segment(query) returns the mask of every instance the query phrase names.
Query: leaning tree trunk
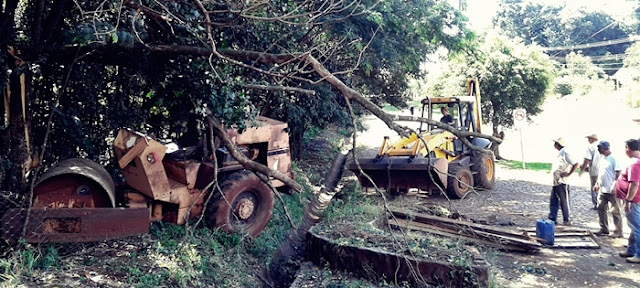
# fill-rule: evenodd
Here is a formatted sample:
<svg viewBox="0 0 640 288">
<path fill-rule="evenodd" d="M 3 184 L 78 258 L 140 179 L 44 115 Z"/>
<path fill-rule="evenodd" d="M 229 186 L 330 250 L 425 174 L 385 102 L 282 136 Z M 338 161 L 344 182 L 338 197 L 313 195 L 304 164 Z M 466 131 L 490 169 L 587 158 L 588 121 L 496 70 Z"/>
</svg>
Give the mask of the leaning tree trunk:
<svg viewBox="0 0 640 288">
<path fill-rule="evenodd" d="M 331 168 L 325 176 L 324 184 L 317 196 L 307 205 L 305 209 L 303 222 L 297 227 L 292 229 L 289 235 L 278 248 L 275 253 L 269 268 L 269 274 L 272 286 L 281 287 L 289 287 L 293 281 L 296 273 L 299 269 L 304 256 L 306 255 L 306 246 L 305 241 L 308 230 L 321 219 L 330 202 L 336 193 L 335 189 L 343 171 L 347 156 L 352 149 L 350 138 L 345 138 L 341 151 L 334 160 Z"/>
</svg>

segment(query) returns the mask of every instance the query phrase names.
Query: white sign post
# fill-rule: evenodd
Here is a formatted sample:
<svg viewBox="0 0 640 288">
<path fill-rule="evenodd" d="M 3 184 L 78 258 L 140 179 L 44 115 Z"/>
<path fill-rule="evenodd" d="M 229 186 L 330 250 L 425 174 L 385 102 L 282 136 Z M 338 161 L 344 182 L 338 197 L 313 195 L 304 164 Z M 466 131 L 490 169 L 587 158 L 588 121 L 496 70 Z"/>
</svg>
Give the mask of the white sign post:
<svg viewBox="0 0 640 288">
<path fill-rule="evenodd" d="M 522 160 L 522 168 L 525 169 L 525 165 L 524 150 L 523 146 L 522 129 L 522 125 L 524 124 L 526 117 L 526 110 L 521 108 L 519 109 L 514 109 L 512 113 L 513 113 L 514 124 L 517 126 L 519 131 L 520 137 L 521 154 Z"/>
</svg>

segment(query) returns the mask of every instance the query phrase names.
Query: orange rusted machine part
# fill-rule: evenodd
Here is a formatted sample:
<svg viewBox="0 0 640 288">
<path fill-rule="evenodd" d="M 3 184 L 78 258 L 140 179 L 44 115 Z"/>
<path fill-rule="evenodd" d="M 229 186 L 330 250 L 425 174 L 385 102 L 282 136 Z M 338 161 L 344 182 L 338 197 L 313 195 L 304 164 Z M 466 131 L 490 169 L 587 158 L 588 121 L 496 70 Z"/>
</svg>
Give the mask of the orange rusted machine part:
<svg viewBox="0 0 640 288">
<path fill-rule="evenodd" d="M 204 191 L 195 186 L 201 163 L 194 160 L 177 161 L 165 159 L 167 147 L 146 135 L 127 129 L 121 129 L 113 144 L 118 163 L 126 180 L 126 184 L 134 190 L 125 194 L 127 202 L 135 203 L 154 204 L 149 206 L 151 220 L 161 220 L 165 217 L 171 217 L 178 224 L 182 225 L 191 217 L 199 217 L 203 209 L 202 205 L 206 195 Z M 178 209 L 172 212 L 170 216 L 164 214 L 162 209 L 171 205 Z"/>
<path fill-rule="evenodd" d="M 211 226 L 220 226 L 226 231 L 245 231 L 252 236 L 257 236 L 269 220 L 273 206 L 273 196 L 270 189 L 251 172 L 247 171 L 223 147 L 210 147 L 209 151 L 215 154 L 216 163 L 207 160 L 215 157 L 203 157 L 199 159 L 167 153 L 167 146 L 141 133 L 123 127 L 112 144 L 118 164 L 126 181 L 117 188 L 106 169 L 91 160 L 77 158 L 64 160 L 41 176 L 34 186 L 33 207 L 9 209 L 3 217 L 2 236 L 5 240 L 16 241 L 22 237 L 28 242 L 74 242 L 99 241 L 117 237 L 147 233 L 150 221 L 166 221 L 181 225 L 192 219 L 204 216 Z M 226 131 L 232 140 L 247 157 L 292 177 L 287 123 L 264 117 L 257 117 L 252 126 L 242 133 L 232 129 Z M 220 181 L 218 186 L 225 197 L 214 196 L 208 204 L 210 215 L 203 215 L 205 202 L 212 190 L 211 185 L 216 178 Z M 270 184 L 275 187 L 284 186 L 281 181 L 271 179 Z"/>
<path fill-rule="evenodd" d="M 99 241 L 123 236 L 147 233 L 149 224 L 147 209 L 128 209 L 114 208 L 116 204 L 116 195 L 114 183 L 107 171 L 103 167 L 92 161 L 86 159 L 72 158 L 60 162 L 45 173 L 36 181 L 34 188 L 33 205 L 29 208 L 13 208 L 6 211 L 2 218 L 2 238 L 8 241 L 16 241 L 23 237 L 28 243 L 54 242 L 76 242 Z"/>
</svg>

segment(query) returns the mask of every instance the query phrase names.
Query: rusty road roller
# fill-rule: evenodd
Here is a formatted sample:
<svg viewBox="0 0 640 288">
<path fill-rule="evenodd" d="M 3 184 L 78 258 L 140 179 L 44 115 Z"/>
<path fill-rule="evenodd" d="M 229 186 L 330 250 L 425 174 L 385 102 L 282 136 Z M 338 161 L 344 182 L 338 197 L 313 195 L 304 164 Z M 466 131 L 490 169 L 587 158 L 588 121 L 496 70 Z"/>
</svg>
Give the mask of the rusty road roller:
<svg viewBox="0 0 640 288">
<path fill-rule="evenodd" d="M 246 233 L 253 237 L 258 236 L 271 218 L 275 198 L 270 187 L 259 179 L 257 175 L 245 169 L 219 144 L 188 147 L 173 149 L 146 135 L 126 128 L 119 131 L 113 145 L 118 164 L 125 179 L 124 183 L 115 183 L 105 168 L 91 160 L 76 158 L 61 161 L 37 179 L 30 208 L 9 208 L 3 216 L 2 237 L 9 242 L 23 238 L 30 243 L 55 242 L 79 242 L 100 241 L 124 236 L 148 233 L 150 221 L 165 221 L 181 225 L 192 219 L 203 216 L 210 228 L 220 227 L 223 231 Z M 255 119 L 255 125 L 242 133 L 228 128 L 227 133 L 243 154 L 251 159 L 292 177 L 287 123 L 260 116 Z M 270 184 L 274 187 L 285 186 L 280 180 L 271 179 Z M 202 143 L 220 143 L 203 139 Z M 217 176 L 219 185 L 212 185 Z"/>
<path fill-rule="evenodd" d="M 367 188 L 376 187 L 384 189 L 391 194 L 402 194 L 413 188 L 429 192 L 436 191 L 444 191 L 452 198 L 463 198 L 475 188 L 492 189 L 495 181 L 495 157 L 489 149 L 491 142 L 487 139 L 469 136 L 467 140 L 473 145 L 485 151 L 476 151 L 467 146 L 451 132 L 441 129 L 434 125 L 427 125 L 425 130 L 421 123 L 418 136 L 414 132 L 411 136 L 392 141 L 386 136 L 376 154 L 371 157 L 360 157 L 357 162 L 353 160 L 347 164 L 347 168 L 356 174 L 362 187 Z M 477 79 L 469 79 L 467 83 L 467 95 L 451 97 L 430 97 L 422 100 L 422 116 L 434 120 L 434 110 L 445 110 L 453 112 L 447 118 L 443 117 L 439 120 L 447 119 L 448 124 L 459 130 L 481 133 L 482 119 L 480 113 L 480 92 Z"/>
</svg>

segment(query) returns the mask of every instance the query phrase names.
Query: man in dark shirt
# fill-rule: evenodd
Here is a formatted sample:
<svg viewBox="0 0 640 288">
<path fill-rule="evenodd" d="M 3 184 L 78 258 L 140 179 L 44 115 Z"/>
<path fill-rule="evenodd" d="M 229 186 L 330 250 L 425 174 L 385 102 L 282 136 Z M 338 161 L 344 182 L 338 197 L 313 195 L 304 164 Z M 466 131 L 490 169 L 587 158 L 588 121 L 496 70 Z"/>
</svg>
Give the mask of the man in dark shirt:
<svg viewBox="0 0 640 288">
<path fill-rule="evenodd" d="M 445 106 L 441 108 L 441 112 L 443 115 L 444 116 L 440 119 L 440 123 L 441 122 L 451 125 L 453 122 L 454 121 L 452 116 L 448 114 L 448 108 Z"/>
</svg>

